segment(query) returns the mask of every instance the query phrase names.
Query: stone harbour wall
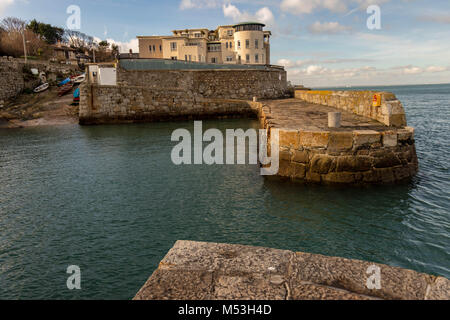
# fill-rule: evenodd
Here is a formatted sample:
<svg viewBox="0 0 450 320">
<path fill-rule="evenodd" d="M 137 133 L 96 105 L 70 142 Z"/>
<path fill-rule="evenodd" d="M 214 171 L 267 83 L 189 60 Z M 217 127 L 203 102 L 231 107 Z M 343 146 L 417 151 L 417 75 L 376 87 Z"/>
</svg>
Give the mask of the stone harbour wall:
<svg viewBox="0 0 450 320">
<path fill-rule="evenodd" d="M 270 108 L 262 102 L 255 107 L 258 111 L 261 127 L 269 129 L 269 138 L 273 129 L 279 129 L 279 141 L 280 163 L 278 176 L 285 177 L 295 180 L 317 183 L 334 184 L 366 184 L 391 183 L 411 179 L 418 171 L 418 161 L 415 148 L 414 137 L 414 129 L 410 127 L 396 128 L 387 128 L 383 131 L 365 130 L 342 131 L 332 130 L 315 131 L 275 128 L 276 119 L 272 118 Z"/>
<path fill-rule="evenodd" d="M 181 119 L 201 119 L 205 118 L 244 115 L 255 115 L 247 103 L 239 100 L 252 100 L 255 96 L 259 98 L 275 98 L 284 97 L 288 92 L 286 77 L 286 71 L 278 69 L 269 70 L 180 70 L 174 71 L 162 70 L 129 71 L 119 68 L 117 72 L 117 86 L 102 86 L 87 82 L 81 86 L 81 94 L 79 118 L 80 124 L 114 123 L 125 122 L 159 121 Z"/>
<path fill-rule="evenodd" d="M 255 113 L 246 101 L 223 99 L 213 99 L 205 98 L 198 94 L 188 93 L 181 89 L 177 88 L 156 89 L 139 86 L 113 86 L 81 85 L 81 92 L 79 118 L 80 124 L 122 123 L 131 122 L 166 121 L 173 120 L 219 118 L 223 117 L 246 116 L 255 117 Z"/>
<path fill-rule="evenodd" d="M 354 113 L 358 115 L 365 116 L 378 121 L 388 126 L 401 127 L 406 125 L 406 118 L 404 109 L 400 101 L 396 98 L 394 94 L 387 92 L 365 91 L 317 91 L 295 90 L 295 97 L 310 102 L 325 105 Z M 374 98 L 379 102 L 374 107 Z"/>
<path fill-rule="evenodd" d="M 205 98 L 234 99 L 252 100 L 255 96 L 259 99 L 272 99 L 285 97 L 288 91 L 287 80 L 287 75 L 285 70 L 277 68 L 266 70 L 225 70 L 221 69 L 211 70 L 157 70 L 131 71 L 119 68 L 117 74 L 117 82 L 118 86 L 142 86 L 146 88 L 161 89 L 177 89 L 185 91 L 187 95 L 197 94 Z"/>
</svg>

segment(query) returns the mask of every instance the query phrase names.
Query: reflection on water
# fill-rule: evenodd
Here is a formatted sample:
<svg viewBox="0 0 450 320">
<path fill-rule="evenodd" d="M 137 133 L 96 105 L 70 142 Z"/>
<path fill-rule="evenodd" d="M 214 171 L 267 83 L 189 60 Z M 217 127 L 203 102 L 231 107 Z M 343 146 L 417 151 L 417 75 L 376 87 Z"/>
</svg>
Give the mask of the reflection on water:
<svg viewBox="0 0 450 320">
<path fill-rule="evenodd" d="M 249 244 L 369 260 L 450 277 L 449 258 L 450 231 L 449 204 L 450 177 L 447 159 L 449 120 L 449 86 L 427 86 L 418 88 L 397 87 L 393 90 L 405 105 L 410 125 L 415 126 L 420 168 L 419 176 L 412 182 L 400 185 L 357 187 L 338 187 L 296 184 L 275 178 L 262 178 L 255 165 L 223 166 L 173 166 L 170 160 L 170 152 L 175 143 L 170 142 L 171 132 L 178 127 L 193 128 L 192 122 L 86 127 L 70 126 L 0 131 L 0 274 L 0 298 L 105 298 L 128 299 L 134 295 L 176 240 L 181 239 Z M 82 290 L 74 292 L 66 289 L 66 267 L 72 264 L 80 265 L 82 274 Z M 250 120 L 204 121 L 204 129 L 216 127 L 220 129 L 257 127 L 257 122 Z"/>
</svg>

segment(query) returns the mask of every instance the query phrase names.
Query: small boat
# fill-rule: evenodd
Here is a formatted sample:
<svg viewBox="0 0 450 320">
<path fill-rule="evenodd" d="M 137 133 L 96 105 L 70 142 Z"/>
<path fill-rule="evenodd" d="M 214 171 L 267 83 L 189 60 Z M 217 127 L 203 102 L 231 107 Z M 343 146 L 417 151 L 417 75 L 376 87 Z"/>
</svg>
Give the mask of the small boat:
<svg viewBox="0 0 450 320">
<path fill-rule="evenodd" d="M 48 89 L 49 88 L 49 84 L 47 83 L 45 83 L 37 87 L 32 91 L 35 93 L 39 93 L 44 91 Z"/>
<path fill-rule="evenodd" d="M 80 100 L 80 88 L 78 88 L 74 91 L 73 96 L 73 102 L 78 103 Z"/>
<path fill-rule="evenodd" d="M 70 77 L 69 77 L 65 79 L 58 84 L 59 87 L 60 85 L 60 87 L 65 85 L 69 83 L 70 83 L 71 79 Z"/>
<path fill-rule="evenodd" d="M 83 83 L 81 82 L 85 81 L 86 78 L 85 74 L 81 74 L 83 75 L 80 75 L 76 77 L 72 80 L 74 82 L 72 83 L 78 84 Z"/>
<path fill-rule="evenodd" d="M 62 96 L 66 94 L 71 90 L 72 90 L 73 86 L 73 83 L 71 82 L 69 82 L 65 84 L 61 87 L 60 87 L 59 91 L 58 96 Z"/>
</svg>

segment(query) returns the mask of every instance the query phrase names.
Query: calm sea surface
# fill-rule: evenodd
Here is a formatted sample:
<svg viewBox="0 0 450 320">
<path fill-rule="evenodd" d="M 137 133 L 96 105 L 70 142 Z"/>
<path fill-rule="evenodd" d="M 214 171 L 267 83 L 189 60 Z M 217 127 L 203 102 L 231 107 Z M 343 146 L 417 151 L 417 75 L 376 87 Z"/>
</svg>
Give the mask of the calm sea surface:
<svg viewBox="0 0 450 320">
<path fill-rule="evenodd" d="M 450 174 L 449 169 L 450 85 L 429 85 L 376 88 L 394 92 L 405 106 L 409 125 L 416 127 L 416 141 L 421 173 L 410 183 L 390 186 L 354 187 L 331 187 L 296 184 L 261 177 L 257 166 L 174 166 L 169 158 L 174 143 L 170 141 L 171 132 L 178 127 L 193 128 L 192 122 L 87 127 L 69 126 L 5 130 L 0 130 L 0 299 L 75 299 L 131 299 L 177 239 L 234 243 L 263 246 L 367 260 L 450 277 Z M 250 120 L 204 121 L 204 127 L 215 127 L 220 129 L 257 127 L 257 122 Z M 69 291 L 66 286 L 68 265 L 80 265 L 82 277 L 82 291 Z"/>
</svg>

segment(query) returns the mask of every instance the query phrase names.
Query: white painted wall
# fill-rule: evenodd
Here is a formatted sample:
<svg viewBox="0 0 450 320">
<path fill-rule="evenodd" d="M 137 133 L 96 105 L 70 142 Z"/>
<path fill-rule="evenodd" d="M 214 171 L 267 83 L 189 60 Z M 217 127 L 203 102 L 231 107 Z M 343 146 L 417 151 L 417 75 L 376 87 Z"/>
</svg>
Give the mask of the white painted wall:
<svg viewBox="0 0 450 320">
<path fill-rule="evenodd" d="M 117 85 L 117 79 L 116 68 L 106 67 L 99 67 L 98 72 L 98 81 L 99 85 L 109 85 L 113 86 Z"/>
</svg>

